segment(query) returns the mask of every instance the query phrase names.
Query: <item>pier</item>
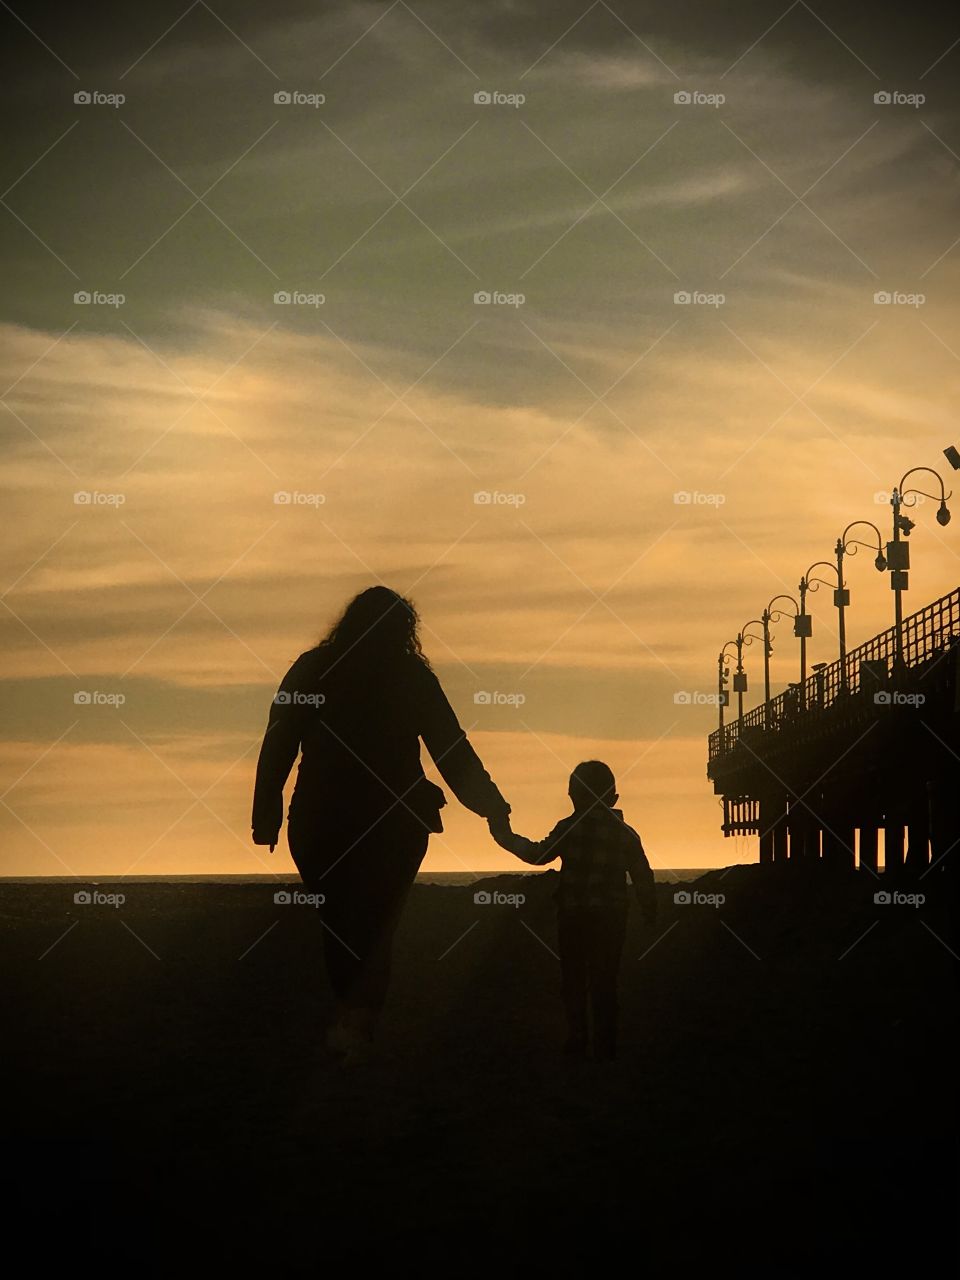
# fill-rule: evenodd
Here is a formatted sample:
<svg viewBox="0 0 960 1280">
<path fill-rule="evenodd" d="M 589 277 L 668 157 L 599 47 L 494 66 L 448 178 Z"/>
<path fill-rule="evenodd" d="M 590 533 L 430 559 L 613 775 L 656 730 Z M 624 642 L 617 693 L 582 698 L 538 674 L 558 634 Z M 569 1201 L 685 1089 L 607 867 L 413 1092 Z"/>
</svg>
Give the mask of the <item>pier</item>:
<svg viewBox="0 0 960 1280">
<path fill-rule="evenodd" d="M 758 835 L 760 863 L 815 862 L 840 870 L 859 867 L 896 874 L 921 874 L 936 866 L 945 869 L 947 855 L 960 838 L 960 587 L 881 633 L 729 723 L 710 734 L 707 774 L 723 804 L 723 835 Z"/>
</svg>

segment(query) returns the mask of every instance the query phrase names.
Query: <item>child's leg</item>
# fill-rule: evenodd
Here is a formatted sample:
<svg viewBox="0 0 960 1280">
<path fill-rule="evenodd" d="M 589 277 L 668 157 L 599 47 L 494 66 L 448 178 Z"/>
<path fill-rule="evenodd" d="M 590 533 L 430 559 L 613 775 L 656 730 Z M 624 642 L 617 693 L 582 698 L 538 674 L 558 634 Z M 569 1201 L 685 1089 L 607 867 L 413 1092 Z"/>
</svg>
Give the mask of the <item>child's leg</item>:
<svg viewBox="0 0 960 1280">
<path fill-rule="evenodd" d="M 608 1060 L 615 1057 L 617 1046 L 618 1002 L 617 995 L 618 976 L 625 936 L 626 909 L 617 907 L 593 911 L 589 931 L 589 982 L 593 1016 L 595 1057 Z"/>
<path fill-rule="evenodd" d="M 558 939 L 561 967 L 562 991 L 568 1029 L 568 1051 L 572 1053 L 585 1053 L 588 1037 L 588 970 L 585 921 L 583 912 L 561 911 L 558 915 Z"/>
</svg>

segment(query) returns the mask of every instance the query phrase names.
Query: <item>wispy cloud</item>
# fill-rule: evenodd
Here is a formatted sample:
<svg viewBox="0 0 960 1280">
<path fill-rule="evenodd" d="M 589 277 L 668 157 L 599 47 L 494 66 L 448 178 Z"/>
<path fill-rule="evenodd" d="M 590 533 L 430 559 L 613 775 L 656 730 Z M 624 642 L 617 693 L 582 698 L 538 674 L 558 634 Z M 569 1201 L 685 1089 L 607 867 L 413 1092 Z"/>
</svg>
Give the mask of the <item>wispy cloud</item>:
<svg viewBox="0 0 960 1280">
<path fill-rule="evenodd" d="M 133 52 L 105 39 L 95 61 L 105 87 L 127 68 L 123 114 L 71 106 L 75 84 L 52 62 L 29 91 L 47 99 L 15 137 L 0 381 L 8 510 L 3 619 L 6 762 L 19 784 L 5 821 L 7 868 L 54 870 L 45 841 L 100 869 L 109 849 L 137 845 L 138 868 L 261 869 L 244 849 L 251 757 L 273 681 L 358 588 L 380 578 L 416 595 L 426 623 L 425 645 L 490 765 L 535 831 L 554 817 L 565 770 L 581 756 L 606 753 L 620 773 L 651 748 L 623 788 L 667 862 L 721 862 L 726 855 L 702 760 L 715 709 L 675 693 L 711 694 L 718 646 L 829 549 L 848 520 L 888 518 L 874 496 L 914 463 L 935 462 L 950 435 L 960 383 L 952 110 L 933 72 L 925 110 L 874 104 L 875 79 L 822 27 L 810 45 L 752 26 L 685 32 L 664 6 L 651 8 L 639 40 L 601 6 L 566 36 L 570 21 L 522 22 L 509 7 L 447 12 L 347 4 L 311 18 L 239 13 L 235 39 L 200 9 Z M 956 548 L 930 521 L 917 527 L 910 593 L 918 605 L 956 582 Z M 887 625 L 890 593 L 860 563 L 851 566 L 851 638 Z M 129 694 L 127 729 L 107 705 L 73 725 L 73 692 L 87 687 Z M 448 842 L 475 866 L 495 858 L 473 820 L 450 812 Z M 834 613 L 827 590 L 812 600 L 816 656 L 833 657 Z M 525 694 L 524 723 L 473 701 L 479 684 Z M 792 636 L 777 633 L 772 667 L 778 687 L 796 675 Z M 320 108 L 273 102 L 277 87 L 327 95 Z M 475 103 L 479 87 L 526 96 L 522 105 Z M 125 294 L 121 305 L 73 303 L 76 290 Z M 724 94 L 720 104 L 675 102 L 678 90 Z M 104 777 L 123 798 L 104 816 Z M 210 786 L 216 816 L 194 800 Z"/>
</svg>

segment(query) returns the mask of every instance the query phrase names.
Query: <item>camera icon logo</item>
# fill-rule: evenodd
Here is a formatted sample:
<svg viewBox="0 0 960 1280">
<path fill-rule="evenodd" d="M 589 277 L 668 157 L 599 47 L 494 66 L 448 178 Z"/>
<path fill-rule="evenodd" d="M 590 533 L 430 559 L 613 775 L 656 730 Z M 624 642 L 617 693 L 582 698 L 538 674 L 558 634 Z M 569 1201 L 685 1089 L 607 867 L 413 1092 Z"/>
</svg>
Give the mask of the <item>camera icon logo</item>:
<svg viewBox="0 0 960 1280">
<path fill-rule="evenodd" d="M 874 303 L 877 305 L 890 305 L 892 301 L 892 296 L 890 292 L 886 291 L 877 291 L 874 295 Z"/>
<path fill-rule="evenodd" d="M 292 300 L 291 295 L 288 291 L 277 291 L 274 295 L 274 304 L 279 305 L 290 305 Z"/>
<path fill-rule="evenodd" d="M 282 690 L 280 690 L 275 695 L 273 700 L 275 705 L 290 705 L 292 701 L 292 696 L 290 692 Z"/>
<path fill-rule="evenodd" d="M 86 890 L 77 890 L 73 896 L 73 903 L 79 905 L 91 905 L 92 899 L 90 892 Z"/>
<path fill-rule="evenodd" d="M 291 93 L 288 91 L 276 91 L 273 96 L 273 100 L 276 105 L 289 105 L 292 100 Z"/>
<path fill-rule="evenodd" d="M 74 103 L 78 105 L 86 105 L 90 104 L 92 100 L 91 93 L 88 91 L 78 91 L 74 93 L 73 98 Z"/>
<path fill-rule="evenodd" d="M 87 291 L 76 291 L 73 297 L 74 304 L 79 305 L 89 305 L 92 300 L 91 294 Z"/>
<path fill-rule="evenodd" d="M 674 103 L 680 105 L 687 105 L 691 103 L 692 97 L 690 91 L 681 90 L 674 92 L 673 99 Z"/>
<path fill-rule="evenodd" d="M 891 103 L 892 99 L 891 93 L 888 91 L 878 91 L 874 93 L 873 98 L 874 103 L 878 105 L 887 105 Z"/>
<path fill-rule="evenodd" d="M 692 701 L 692 695 L 687 691 L 677 691 L 673 697 L 674 704 L 679 705 L 689 705 Z"/>
<path fill-rule="evenodd" d="M 874 694 L 874 701 L 875 705 L 882 706 L 891 705 L 892 701 L 892 694 L 888 691 L 879 691 Z"/>
<path fill-rule="evenodd" d="M 873 897 L 873 900 L 876 905 L 889 905 L 892 900 L 891 894 L 887 891 L 876 891 Z"/>
<path fill-rule="evenodd" d="M 90 692 L 86 691 L 78 691 L 74 693 L 73 699 L 74 705 L 90 705 L 92 701 L 92 696 Z"/>
<path fill-rule="evenodd" d="M 292 501 L 292 494 L 288 491 L 277 491 L 274 495 L 273 500 L 275 505 L 290 505 Z"/>
<path fill-rule="evenodd" d="M 474 903 L 478 905 L 491 905 L 492 899 L 490 892 L 483 890 L 478 890 L 473 896 Z"/>
<path fill-rule="evenodd" d="M 476 291 L 473 296 L 474 305 L 489 305 L 492 301 L 492 296 L 490 292 L 486 291 Z"/>
<path fill-rule="evenodd" d="M 274 903 L 278 905 L 289 905 L 292 901 L 292 897 L 290 891 L 281 889 L 275 892 L 273 896 Z"/>
<path fill-rule="evenodd" d="M 678 291 L 674 293 L 674 304 L 679 305 L 689 305 L 692 300 L 692 294 L 688 291 Z"/>
<path fill-rule="evenodd" d="M 675 892 L 673 896 L 674 903 L 680 905 L 689 905 L 692 901 L 692 895 L 687 889 L 680 889 Z"/>
<path fill-rule="evenodd" d="M 473 498 L 474 504 L 479 505 L 490 505 L 492 502 L 492 493 L 489 491 L 478 491 L 474 493 Z"/>
<path fill-rule="evenodd" d="M 474 103 L 478 105 L 490 105 L 492 98 L 490 91 L 478 91 L 474 93 L 473 98 Z"/>
<path fill-rule="evenodd" d="M 486 691 L 476 691 L 473 697 L 473 700 L 476 705 L 489 705 L 492 701 L 492 696 L 490 692 Z"/>
</svg>

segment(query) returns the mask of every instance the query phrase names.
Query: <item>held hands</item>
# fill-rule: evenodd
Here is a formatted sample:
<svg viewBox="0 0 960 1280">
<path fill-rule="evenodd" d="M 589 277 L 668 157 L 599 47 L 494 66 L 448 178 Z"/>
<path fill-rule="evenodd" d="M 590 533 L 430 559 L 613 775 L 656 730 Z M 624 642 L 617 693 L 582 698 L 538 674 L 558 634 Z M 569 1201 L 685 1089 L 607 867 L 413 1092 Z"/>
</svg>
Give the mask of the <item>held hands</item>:
<svg viewBox="0 0 960 1280">
<path fill-rule="evenodd" d="M 271 853 L 274 851 L 278 838 L 278 833 L 265 834 L 254 830 L 253 833 L 253 843 L 260 846 L 268 845 Z"/>
</svg>

